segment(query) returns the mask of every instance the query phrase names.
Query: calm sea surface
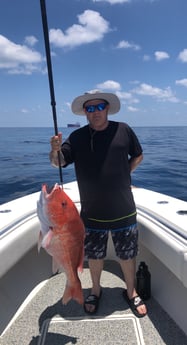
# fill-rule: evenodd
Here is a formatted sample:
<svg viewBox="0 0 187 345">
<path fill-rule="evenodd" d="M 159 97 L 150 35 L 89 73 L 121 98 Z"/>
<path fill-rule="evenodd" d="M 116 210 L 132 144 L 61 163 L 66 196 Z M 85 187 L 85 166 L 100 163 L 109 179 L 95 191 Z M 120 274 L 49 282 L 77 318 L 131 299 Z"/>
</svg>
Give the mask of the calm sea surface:
<svg viewBox="0 0 187 345">
<path fill-rule="evenodd" d="M 7 202 L 14 199 L 40 190 L 42 183 L 46 182 L 50 185 L 60 181 L 59 176 L 59 170 L 51 166 L 49 160 L 48 156 L 50 148 L 49 141 L 54 132 L 54 128 L 0 128 L 0 204 Z M 141 143 L 144 151 L 144 159 L 142 163 L 132 175 L 132 184 L 144 188 L 167 194 L 178 198 L 187 201 L 187 127 L 137 127 L 133 128 Z M 63 169 L 63 183 L 75 180 L 74 166 L 72 165 Z M 63 132 L 64 139 L 71 133 L 72 129 L 68 128 L 61 128 L 58 130 Z"/>
</svg>

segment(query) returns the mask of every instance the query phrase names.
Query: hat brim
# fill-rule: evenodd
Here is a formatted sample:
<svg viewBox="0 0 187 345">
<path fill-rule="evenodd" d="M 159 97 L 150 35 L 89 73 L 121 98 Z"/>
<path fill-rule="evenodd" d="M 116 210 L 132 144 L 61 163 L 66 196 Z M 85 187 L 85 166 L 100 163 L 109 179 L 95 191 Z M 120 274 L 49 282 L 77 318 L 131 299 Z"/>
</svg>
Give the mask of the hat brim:
<svg viewBox="0 0 187 345">
<path fill-rule="evenodd" d="M 118 97 L 115 94 L 111 93 L 106 93 L 98 92 L 96 93 L 86 93 L 83 95 L 76 97 L 73 101 L 71 107 L 73 113 L 77 115 L 85 115 L 85 113 L 83 107 L 84 103 L 90 100 L 106 100 L 109 104 L 110 105 L 108 113 L 110 115 L 117 113 L 120 109 L 120 101 Z"/>
</svg>

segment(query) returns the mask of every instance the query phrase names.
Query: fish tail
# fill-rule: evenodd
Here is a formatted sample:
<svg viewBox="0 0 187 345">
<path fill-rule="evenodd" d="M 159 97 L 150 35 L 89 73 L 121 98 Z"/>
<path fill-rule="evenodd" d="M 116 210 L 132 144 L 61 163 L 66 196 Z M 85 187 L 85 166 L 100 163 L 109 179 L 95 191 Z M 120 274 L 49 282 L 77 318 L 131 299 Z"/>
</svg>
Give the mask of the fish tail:
<svg viewBox="0 0 187 345">
<path fill-rule="evenodd" d="M 63 297 L 62 299 L 62 303 L 66 305 L 71 299 L 73 299 L 79 303 L 79 304 L 83 304 L 84 299 L 83 298 L 83 294 L 81 284 L 79 279 L 75 284 L 71 286 L 67 285 L 66 285 Z"/>
</svg>

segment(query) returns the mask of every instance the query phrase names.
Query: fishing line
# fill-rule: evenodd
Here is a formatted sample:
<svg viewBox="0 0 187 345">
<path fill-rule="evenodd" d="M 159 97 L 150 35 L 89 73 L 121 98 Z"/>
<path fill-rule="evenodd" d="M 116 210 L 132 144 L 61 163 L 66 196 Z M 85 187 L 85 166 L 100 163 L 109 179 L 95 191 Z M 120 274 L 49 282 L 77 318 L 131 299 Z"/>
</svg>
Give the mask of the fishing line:
<svg viewBox="0 0 187 345">
<path fill-rule="evenodd" d="M 56 112 L 56 105 L 54 88 L 53 77 L 52 68 L 51 57 L 49 41 L 48 26 L 48 24 L 46 10 L 45 0 L 40 0 L 41 12 L 44 38 L 46 55 L 47 62 L 48 76 L 50 93 L 51 99 L 51 103 L 53 118 L 55 134 L 57 137 L 58 133 L 57 117 Z M 61 184 L 63 184 L 62 171 L 60 156 L 60 151 L 58 151 L 59 174 Z"/>
</svg>

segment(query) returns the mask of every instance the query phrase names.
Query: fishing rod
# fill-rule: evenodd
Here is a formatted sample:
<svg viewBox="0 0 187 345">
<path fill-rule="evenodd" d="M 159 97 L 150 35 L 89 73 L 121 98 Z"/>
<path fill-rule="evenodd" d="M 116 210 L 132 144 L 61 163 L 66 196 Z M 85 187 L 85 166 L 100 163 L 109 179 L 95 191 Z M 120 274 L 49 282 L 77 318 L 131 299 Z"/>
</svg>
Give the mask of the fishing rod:
<svg viewBox="0 0 187 345">
<path fill-rule="evenodd" d="M 40 0 L 41 12 L 44 38 L 46 55 L 47 62 L 48 76 L 50 93 L 51 99 L 51 103 L 53 118 L 55 134 L 57 137 L 58 133 L 57 117 L 56 112 L 56 105 L 54 88 L 53 77 L 52 67 L 51 58 L 50 48 L 49 39 L 49 34 L 47 17 L 45 0 Z M 61 184 L 63 184 L 62 170 L 60 156 L 60 151 L 57 151 L 58 155 L 59 171 L 59 175 Z"/>
</svg>

